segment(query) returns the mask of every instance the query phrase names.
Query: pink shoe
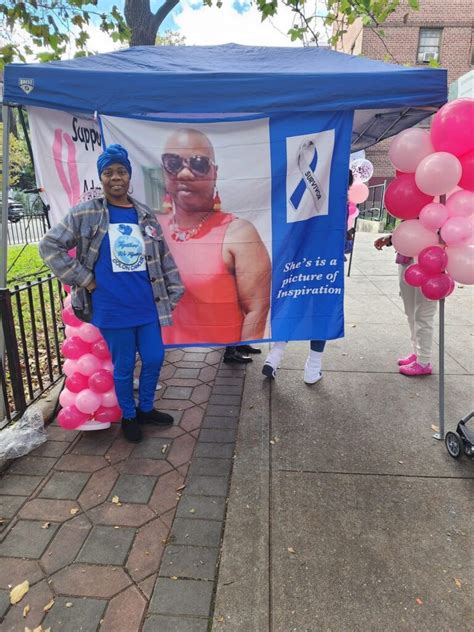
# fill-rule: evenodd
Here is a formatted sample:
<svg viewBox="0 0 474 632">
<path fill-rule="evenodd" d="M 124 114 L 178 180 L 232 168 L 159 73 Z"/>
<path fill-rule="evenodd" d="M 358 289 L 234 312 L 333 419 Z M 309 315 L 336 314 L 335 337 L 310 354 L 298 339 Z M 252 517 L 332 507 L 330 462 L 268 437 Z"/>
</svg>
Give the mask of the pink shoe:
<svg viewBox="0 0 474 632">
<path fill-rule="evenodd" d="M 398 360 L 398 364 L 399 366 L 403 366 L 416 362 L 417 358 L 416 354 L 413 353 L 408 356 L 403 358 L 399 358 Z"/>
<path fill-rule="evenodd" d="M 423 366 L 417 362 L 413 362 L 412 364 L 400 366 L 399 371 L 402 374 L 408 376 L 417 376 L 432 375 L 432 366 L 430 363 L 425 366 Z"/>
</svg>

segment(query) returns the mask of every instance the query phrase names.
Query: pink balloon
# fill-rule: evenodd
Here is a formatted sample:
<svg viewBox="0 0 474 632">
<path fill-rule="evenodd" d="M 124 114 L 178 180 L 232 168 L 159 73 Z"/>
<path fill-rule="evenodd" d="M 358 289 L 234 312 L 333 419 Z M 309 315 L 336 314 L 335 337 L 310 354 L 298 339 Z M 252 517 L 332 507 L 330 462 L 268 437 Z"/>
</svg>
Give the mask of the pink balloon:
<svg viewBox="0 0 474 632">
<path fill-rule="evenodd" d="M 66 325 L 65 328 L 65 334 L 66 338 L 71 338 L 78 335 L 78 332 L 79 328 L 77 327 L 71 327 L 70 325 Z"/>
<path fill-rule="evenodd" d="M 92 353 L 100 359 L 105 360 L 109 360 L 111 357 L 111 355 L 106 342 L 104 339 L 101 339 L 93 343 L 92 348 Z"/>
<path fill-rule="evenodd" d="M 62 317 L 65 324 L 74 327 L 79 327 L 83 323 L 80 319 L 76 317 L 71 306 L 68 306 L 63 309 L 62 313 Z"/>
<path fill-rule="evenodd" d="M 440 233 L 441 237 L 446 244 L 451 246 L 462 245 L 468 242 L 472 236 L 472 223 L 465 217 L 450 217 L 442 227 Z"/>
<path fill-rule="evenodd" d="M 103 369 L 100 369 L 91 375 L 88 379 L 88 385 L 91 390 L 97 393 L 105 393 L 113 388 L 114 384 L 113 376 L 111 372 Z"/>
<path fill-rule="evenodd" d="M 118 402 L 114 388 L 102 395 L 102 406 L 109 408 L 110 407 L 118 406 Z"/>
<path fill-rule="evenodd" d="M 449 275 L 448 274 L 451 283 L 451 287 L 447 295 L 448 296 L 452 294 L 453 293 L 456 286 L 455 287 L 455 282 L 451 276 Z"/>
<path fill-rule="evenodd" d="M 418 256 L 418 262 L 421 267 L 429 276 L 439 274 L 445 270 L 447 263 L 447 255 L 445 249 L 439 246 L 432 246 L 422 250 Z"/>
<path fill-rule="evenodd" d="M 404 278 L 407 284 L 414 287 L 420 287 L 429 279 L 429 275 L 417 264 L 413 264 L 406 269 L 404 273 Z"/>
<path fill-rule="evenodd" d="M 75 395 L 75 405 L 79 411 L 89 414 L 93 413 L 98 409 L 101 404 L 101 396 L 89 389 L 86 389 Z"/>
<path fill-rule="evenodd" d="M 59 401 L 62 407 L 64 408 L 68 406 L 71 406 L 75 404 L 75 401 L 76 393 L 75 393 L 71 391 L 66 388 L 64 388 L 61 392 L 59 396 Z"/>
<path fill-rule="evenodd" d="M 113 364 L 111 360 L 106 360 L 102 362 L 102 368 L 113 373 L 113 368 L 114 370 Z"/>
<path fill-rule="evenodd" d="M 445 205 L 433 202 L 425 206 L 420 212 L 419 219 L 424 227 L 431 230 L 436 230 L 440 228 L 448 218 L 448 211 Z"/>
<path fill-rule="evenodd" d="M 60 410 L 57 417 L 59 425 L 64 428 L 69 429 L 74 429 L 86 422 L 89 418 L 89 415 L 83 413 L 76 408 L 77 407 L 73 405 L 67 407 Z"/>
<path fill-rule="evenodd" d="M 429 196 L 419 190 L 416 184 L 414 174 L 405 174 L 394 179 L 388 186 L 385 192 L 384 203 L 386 208 L 391 215 L 397 218 L 405 220 L 413 219 L 417 218 L 423 207 L 433 201 L 433 196 Z"/>
<path fill-rule="evenodd" d="M 93 343 L 98 341 L 102 337 L 100 332 L 98 328 L 93 325 L 89 323 L 83 323 L 78 329 L 78 334 L 80 338 L 89 343 Z"/>
<path fill-rule="evenodd" d="M 400 132 L 392 141 L 388 152 L 389 158 L 396 170 L 405 173 L 414 173 L 421 160 L 435 151 L 432 145 L 430 135 L 428 131 L 418 128 L 412 128 Z"/>
<path fill-rule="evenodd" d="M 77 361 L 75 360 L 70 359 L 66 359 L 63 365 L 63 372 L 66 376 L 70 376 L 74 374 L 77 370 Z"/>
<path fill-rule="evenodd" d="M 79 358 L 77 362 L 77 371 L 86 376 L 90 376 L 101 368 L 101 362 L 97 357 L 90 353 L 86 353 L 86 354 Z"/>
<path fill-rule="evenodd" d="M 359 204 L 365 202 L 368 198 L 369 194 L 369 190 L 366 184 L 361 182 L 355 182 L 349 189 L 348 193 L 348 197 L 349 201 L 355 204 Z"/>
<path fill-rule="evenodd" d="M 446 205 L 447 210 L 450 217 L 468 217 L 474 214 L 474 192 L 468 191 L 460 190 L 448 198 Z"/>
<path fill-rule="evenodd" d="M 452 287 L 450 275 L 444 274 L 440 274 L 432 277 L 421 286 L 421 291 L 424 296 L 430 300 L 440 300 L 446 297 L 450 292 Z"/>
<path fill-rule="evenodd" d="M 83 355 L 88 353 L 90 349 L 90 345 L 77 336 L 72 337 L 67 339 L 62 343 L 61 349 L 63 354 L 66 358 L 75 360 L 79 359 Z"/>
<path fill-rule="evenodd" d="M 71 286 L 66 284 L 63 284 L 63 288 L 65 292 L 69 295 L 71 292 Z"/>
<path fill-rule="evenodd" d="M 96 421 L 113 423 L 121 420 L 122 416 L 122 411 L 119 406 L 107 407 L 101 406 L 96 410 L 94 414 L 94 418 Z"/>
<path fill-rule="evenodd" d="M 453 279 L 455 281 L 462 284 L 470 285 L 474 284 L 474 245 L 465 245 L 463 246 L 452 246 L 447 248 L 448 260 L 447 270 Z"/>
<path fill-rule="evenodd" d="M 72 258 L 75 258 L 76 256 L 76 248 L 74 247 L 68 251 L 68 255 Z"/>
<path fill-rule="evenodd" d="M 65 383 L 68 390 L 74 393 L 77 393 L 87 388 L 88 388 L 88 377 L 78 372 L 76 372 L 66 378 Z"/>
<path fill-rule="evenodd" d="M 457 156 L 461 156 L 474 149 L 474 100 L 468 98 L 457 99 L 446 104 L 437 112 L 433 118 L 431 128 L 431 140 L 436 151 L 445 151 Z"/>
<path fill-rule="evenodd" d="M 425 228 L 419 220 L 413 219 L 401 223 L 395 229 L 392 235 L 392 243 L 396 251 L 405 256 L 411 257 L 415 257 L 425 248 L 429 246 L 434 246 L 440 244 L 436 233 Z"/>
<path fill-rule="evenodd" d="M 420 190 L 426 194 L 435 196 L 446 194 L 457 185 L 461 177 L 462 171 L 461 165 L 458 159 L 450 153 L 444 152 L 437 152 L 428 156 L 421 161 L 416 170 L 415 177 L 416 184 Z"/>
<path fill-rule="evenodd" d="M 461 178 L 459 182 L 459 186 L 464 189 L 471 191 L 474 191 L 474 149 L 459 158 L 461 165 L 462 170 L 462 174 Z"/>
</svg>

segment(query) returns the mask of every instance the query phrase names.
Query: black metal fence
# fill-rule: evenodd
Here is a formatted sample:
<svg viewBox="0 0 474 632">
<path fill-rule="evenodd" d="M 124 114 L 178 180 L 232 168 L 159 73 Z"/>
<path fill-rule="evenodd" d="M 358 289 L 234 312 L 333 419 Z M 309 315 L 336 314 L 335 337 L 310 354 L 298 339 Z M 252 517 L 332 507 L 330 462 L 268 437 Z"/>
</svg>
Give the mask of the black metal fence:
<svg viewBox="0 0 474 632">
<path fill-rule="evenodd" d="M 64 296 L 61 284 L 56 278 L 50 275 L 14 288 L 0 288 L 0 314 L 5 353 L 1 359 L 0 372 L 1 390 L 5 407 L 4 415 L 8 421 L 20 416 L 30 404 L 62 377 L 62 362 L 60 350 L 61 343 L 64 338 L 64 328 L 61 317 Z"/>
<path fill-rule="evenodd" d="M 388 183 L 384 182 L 380 184 L 369 186 L 369 197 L 365 202 L 359 205 L 359 218 L 383 222 L 386 229 L 389 229 L 395 225 L 396 219 L 389 214 L 387 212 L 384 206 L 384 197 L 387 184 Z"/>
</svg>

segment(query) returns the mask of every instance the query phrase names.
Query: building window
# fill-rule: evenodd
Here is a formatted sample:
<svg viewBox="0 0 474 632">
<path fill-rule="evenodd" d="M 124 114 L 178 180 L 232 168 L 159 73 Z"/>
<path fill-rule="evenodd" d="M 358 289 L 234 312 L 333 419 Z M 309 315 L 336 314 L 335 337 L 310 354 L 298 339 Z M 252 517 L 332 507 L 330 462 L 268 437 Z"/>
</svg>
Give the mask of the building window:
<svg viewBox="0 0 474 632">
<path fill-rule="evenodd" d="M 417 63 L 428 63 L 433 60 L 438 62 L 440 59 L 440 53 L 442 32 L 442 28 L 420 28 L 419 40 L 417 58 Z"/>
</svg>

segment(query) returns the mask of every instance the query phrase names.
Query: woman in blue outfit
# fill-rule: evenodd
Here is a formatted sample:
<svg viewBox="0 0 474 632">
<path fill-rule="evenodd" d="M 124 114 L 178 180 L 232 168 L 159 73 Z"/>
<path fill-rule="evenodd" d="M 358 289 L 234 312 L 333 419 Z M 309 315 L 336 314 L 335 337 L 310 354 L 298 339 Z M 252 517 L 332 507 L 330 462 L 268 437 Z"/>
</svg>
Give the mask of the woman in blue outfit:
<svg viewBox="0 0 474 632">
<path fill-rule="evenodd" d="M 164 358 L 161 326 L 172 324 L 171 313 L 184 291 L 175 263 L 169 251 L 158 222 L 148 208 L 128 195 L 132 169 L 125 149 L 119 145 L 111 145 L 98 157 L 97 166 L 105 197 L 85 202 L 73 208 L 64 219 L 50 230 L 40 243 L 40 253 L 47 264 L 62 282 L 71 285 L 72 306 L 78 317 L 91 322 L 99 328 L 109 347 L 112 357 L 116 393 L 123 416 L 121 424 L 124 435 L 129 441 L 137 442 L 142 439 L 141 424 L 165 426 L 173 424 L 173 417 L 153 408 L 155 390 Z M 139 403 L 136 409 L 133 393 L 133 375 L 136 353 L 140 355 L 142 364 L 139 387 Z M 76 258 L 69 257 L 68 250 L 76 247 Z"/>
</svg>

